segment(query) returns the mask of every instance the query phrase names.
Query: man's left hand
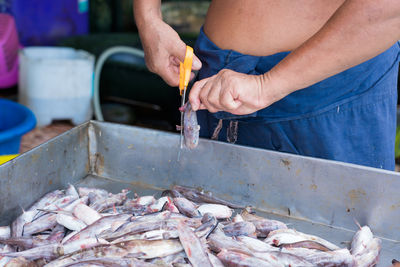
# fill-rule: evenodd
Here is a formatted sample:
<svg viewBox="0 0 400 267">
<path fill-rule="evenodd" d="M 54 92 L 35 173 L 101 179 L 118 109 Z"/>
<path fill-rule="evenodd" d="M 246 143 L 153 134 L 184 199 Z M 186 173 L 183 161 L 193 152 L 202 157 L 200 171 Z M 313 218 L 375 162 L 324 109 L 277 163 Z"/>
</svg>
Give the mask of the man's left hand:
<svg viewBox="0 0 400 267">
<path fill-rule="evenodd" d="M 198 81 L 194 84 L 190 92 L 189 100 L 192 106 L 193 110 L 206 109 L 213 113 L 220 111 L 225 111 L 237 115 L 244 115 L 252 113 L 268 106 L 283 97 L 283 94 L 276 94 L 273 89 L 266 86 L 267 75 L 252 75 L 240 73 L 227 69 L 223 69 L 217 74 L 208 78 Z"/>
</svg>

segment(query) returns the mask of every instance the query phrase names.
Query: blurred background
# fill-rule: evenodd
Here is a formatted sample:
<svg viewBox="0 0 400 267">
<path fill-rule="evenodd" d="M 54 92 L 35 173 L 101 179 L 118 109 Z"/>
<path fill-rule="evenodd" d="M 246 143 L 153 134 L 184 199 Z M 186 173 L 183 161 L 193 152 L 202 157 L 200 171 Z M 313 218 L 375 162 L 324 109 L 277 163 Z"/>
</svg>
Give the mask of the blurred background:
<svg viewBox="0 0 400 267">
<path fill-rule="evenodd" d="M 18 107 L 10 108 L 0 107 L 0 132 L 8 130 L 17 131 L 22 138 L 19 152 L 23 152 L 89 119 L 98 119 L 92 105 L 94 91 L 99 93 L 98 110 L 106 121 L 153 128 L 168 131 L 175 131 L 175 125 L 180 124 L 180 114 L 178 110 L 180 98 L 178 89 L 169 87 L 163 80 L 146 69 L 143 57 L 137 55 L 117 51 L 104 59 L 104 64 L 96 75 L 99 77 L 98 90 L 94 90 L 94 71 L 100 57 L 107 49 L 121 46 L 142 49 L 134 21 L 132 0 L 0 0 L 0 34 L 1 44 L 9 49 L 0 58 L 0 98 L 20 103 L 34 114 L 35 123 L 23 126 L 25 133 L 13 128 L 21 128 L 22 121 L 27 123 L 27 115 L 22 115 L 17 118 L 9 119 L 7 124 L 1 122 L 5 122 L 5 117 L 19 113 Z M 193 46 L 206 14 L 209 1 L 190 1 L 162 1 L 162 16 L 180 35 L 185 42 Z M 4 73 L 1 72 L 1 60 L 10 65 Z M 12 154 L 1 150 L 2 135 L 0 134 L 0 154 Z M 9 82 L 1 84 L 2 73 Z M 14 70 L 15 64 L 20 66 Z M 17 36 L 12 35 L 14 30 Z"/>
</svg>

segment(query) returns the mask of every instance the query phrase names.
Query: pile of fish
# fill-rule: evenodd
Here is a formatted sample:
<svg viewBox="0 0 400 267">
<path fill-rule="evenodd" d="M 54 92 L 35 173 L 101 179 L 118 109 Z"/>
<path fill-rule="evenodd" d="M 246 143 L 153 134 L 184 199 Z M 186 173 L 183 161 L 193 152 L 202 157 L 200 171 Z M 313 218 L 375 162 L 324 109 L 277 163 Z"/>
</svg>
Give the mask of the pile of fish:
<svg viewBox="0 0 400 267">
<path fill-rule="evenodd" d="M 26 210 L 9 226 L 0 227 L 0 266 L 45 266 L 49 267 L 76 266 L 170 266 L 178 267 L 189 266 L 199 267 L 240 266 L 303 266 L 374 266 L 377 262 L 382 241 L 374 237 L 368 226 L 361 227 L 352 240 L 350 249 L 339 247 L 324 239 L 292 229 L 282 222 L 261 217 L 255 214 L 251 209 L 232 204 L 202 191 L 187 187 L 175 186 L 170 190 L 164 191 L 161 197 L 156 199 L 152 196 L 145 196 L 129 198 L 127 189 L 115 195 L 102 189 L 82 187 L 76 188 L 72 184 L 66 189 L 48 193 Z"/>
</svg>

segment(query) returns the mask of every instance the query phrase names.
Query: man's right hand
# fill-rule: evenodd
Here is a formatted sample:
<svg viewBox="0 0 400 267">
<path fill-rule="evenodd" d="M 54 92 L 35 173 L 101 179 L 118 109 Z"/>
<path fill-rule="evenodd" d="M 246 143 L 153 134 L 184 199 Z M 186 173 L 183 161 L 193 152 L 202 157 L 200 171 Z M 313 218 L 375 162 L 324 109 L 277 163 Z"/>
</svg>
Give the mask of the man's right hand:
<svg viewBox="0 0 400 267">
<path fill-rule="evenodd" d="M 150 71 L 161 76 L 164 81 L 171 86 L 179 86 L 179 63 L 184 61 L 186 49 L 186 45 L 180 38 L 176 31 L 174 30 L 160 18 L 155 18 L 151 20 L 146 20 L 146 23 L 142 24 L 139 32 L 145 56 L 146 65 Z M 199 70 L 201 67 L 201 61 L 194 55 L 192 70 Z M 192 72 L 191 79 L 194 79 L 194 74 Z"/>
</svg>

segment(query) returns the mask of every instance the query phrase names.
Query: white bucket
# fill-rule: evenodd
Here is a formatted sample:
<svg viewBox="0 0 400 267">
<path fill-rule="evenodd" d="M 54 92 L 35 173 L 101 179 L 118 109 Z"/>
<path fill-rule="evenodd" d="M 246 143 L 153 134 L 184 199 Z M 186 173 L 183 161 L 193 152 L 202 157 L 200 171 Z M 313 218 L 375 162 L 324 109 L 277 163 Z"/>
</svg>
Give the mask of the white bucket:
<svg viewBox="0 0 400 267">
<path fill-rule="evenodd" d="M 92 115 L 92 91 L 94 64 L 94 56 L 84 51 L 61 47 L 29 47 L 21 50 L 19 54 L 20 67 L 19 78 L 19 102 L 32 110 L 37 118 L 37 126 L 43 126 L 51 124 L 52 120 L 70 120 L 73 124 L 77 125 L 91 119 Z"/>
</svg>

